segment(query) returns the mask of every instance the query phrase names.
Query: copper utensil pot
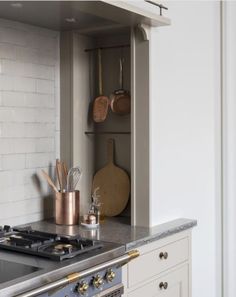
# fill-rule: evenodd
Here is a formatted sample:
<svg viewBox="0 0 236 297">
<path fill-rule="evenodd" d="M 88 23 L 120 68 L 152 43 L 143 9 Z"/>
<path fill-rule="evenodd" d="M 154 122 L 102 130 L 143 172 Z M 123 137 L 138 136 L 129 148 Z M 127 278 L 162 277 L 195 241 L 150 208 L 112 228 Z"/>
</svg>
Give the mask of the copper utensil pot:
<svg viewBox="0 0 236 297">
<path fill-rule="evenodd" d="M 63 225 L 76 225 L 79 223 L 80 207 L 80 192 L 78 191 L 74 191 L 72 192 L 59 192 L 55 194 L 55 220 L 56 224 Z"/>
</svg>

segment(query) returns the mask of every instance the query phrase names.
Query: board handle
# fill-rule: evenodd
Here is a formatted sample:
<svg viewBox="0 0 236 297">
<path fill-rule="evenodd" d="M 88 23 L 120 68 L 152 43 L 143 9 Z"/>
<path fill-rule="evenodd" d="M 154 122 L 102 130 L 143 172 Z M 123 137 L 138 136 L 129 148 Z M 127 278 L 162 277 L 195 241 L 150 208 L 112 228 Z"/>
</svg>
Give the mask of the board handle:
<svg viewBox="0 0 236 297">
<path fill-rule="evenodd" d="M 102 56 L 101 49 L 98 49 L 98 72 L 99 88 L 99 96 L 102 96 L 103 92 L 103 88 L 102 73 Z"/>
<path fill-rule="evenodd" d="M 114 139 L 108 139 L 107 144 L 108 161 L 108 163 L 112 163 L 113 165 L 114 161 Z"/>
</svg>

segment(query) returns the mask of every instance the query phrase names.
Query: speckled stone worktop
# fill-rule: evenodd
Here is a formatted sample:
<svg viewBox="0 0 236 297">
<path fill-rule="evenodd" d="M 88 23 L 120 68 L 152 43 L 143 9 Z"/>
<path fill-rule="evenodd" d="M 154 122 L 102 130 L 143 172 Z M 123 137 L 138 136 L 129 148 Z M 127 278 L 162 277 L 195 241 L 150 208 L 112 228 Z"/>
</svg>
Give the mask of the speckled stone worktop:
<svg viewBox="0 0 236 297">
<path fill-rule="evenodd" d="M 56 225 L 52 220 L 46 221 L 42 221 L 31 224 L 33 229 L 60 234 L 64 234 L 71 235 L 79 234 L 84 237 L 96 239 L 120 244 L 125 245 L 126 250 L 138 247 L 143 245 L 177 233 L 191 228 L 197 225 L 197 221 L 183 218 L 175 220 L 149 228 L 143 227 L 132 227 L 127 219 L 128 218 L 109 218 L 104 221 L 98 229 L 89 230 L 83 227 L 79 226 L 64 226 Z"/>
<path fill-rule="evenodd" d="M 35 287 L 39 287 L 48 282 L 48 280 L 52 281 L 57 280 L 75 271 L 81 271 L 117 257 L 124 254 L 126 250 L 129 250 L 166 237 L 191 228 L 197 224 L 196 220 L 184 219 L 179 219 L 162 224 L 151 228 L 137 227 L 132 227 L 127 219 L 123 218 L 114 218 L 112 219 L 107 219 L 102 223 L 98 229 L 93 230 L 89 230 L 79 226 L 60 226 L 55 224 L 52 220 L 36 222 L 31 224 L 32 228 L 36 230 L 54 233 L 61 235 L 80 235 L 84 237 L 106 241 L 104 248 L 98 251 L 97 254 L 88 256 L 88 254 L 81 255 L 80 257 L 70 259 L 61 262 L 57 262 L 42 258 L 15 252 L 0 250 L 0 260 L 8 261 L 27 265 L 37 267 L 36 271 L 21 277 L 0 284 L 0 296 L 11 297 Z"/>
</svg>

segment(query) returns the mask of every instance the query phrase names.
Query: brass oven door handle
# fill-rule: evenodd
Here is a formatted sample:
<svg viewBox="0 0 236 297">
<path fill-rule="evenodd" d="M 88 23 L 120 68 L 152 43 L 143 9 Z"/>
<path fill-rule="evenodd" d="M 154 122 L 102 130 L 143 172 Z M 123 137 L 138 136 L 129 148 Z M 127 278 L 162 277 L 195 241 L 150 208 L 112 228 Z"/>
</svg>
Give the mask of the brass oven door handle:
<svg viewBox="0 0 236 297">
<path fill-rule="evenodd" d="M 48 283 L 37 288 L 14 296 L 17 297 L 34 297 L 39 295 L 56 289 L 60 287 L 63 287 L 80 279 L 100 271 L 101 270 L 106 269 L 114 265 L 118 266 L 122 266 L 126 264 L 140 255 L 138 250 L 133 250 L 124 255 L 114 259 L 85 270 L 78 272 L 73 273 L 59 280 Z"/>
</svg>

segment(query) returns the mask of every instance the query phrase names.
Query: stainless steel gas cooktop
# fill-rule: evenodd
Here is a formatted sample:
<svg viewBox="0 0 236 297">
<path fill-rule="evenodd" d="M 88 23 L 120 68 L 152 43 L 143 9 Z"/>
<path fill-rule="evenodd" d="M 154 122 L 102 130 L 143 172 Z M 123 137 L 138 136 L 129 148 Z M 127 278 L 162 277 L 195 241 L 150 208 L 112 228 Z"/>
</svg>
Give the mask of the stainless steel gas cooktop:
<svg viewBox="0 0 236 297">
<path fill-rule="evenodd" d="M 37 231 L 33 230 L 30 226 L 22 228 L 12 228 L 9 226 L 0 227 L 0 249 L 9 250 L 43 257 L 58 261 L 71 258 L 86 253 L 90 251 L 95 251 L 103 247 L 103 244 L 99 241 L 82 238 L 79 236 L 70 237 L 72 236 L 60 236 L 56 234 Z"/>
<path fill-rule="evenodd" d="M 35 272 L 39 270 L 40 268 L 18 263 L 7 261 L 0 259 L 0 284 L 5 282 L 10 281 L 15 279 L 29 274 Z"/>
</svg>

